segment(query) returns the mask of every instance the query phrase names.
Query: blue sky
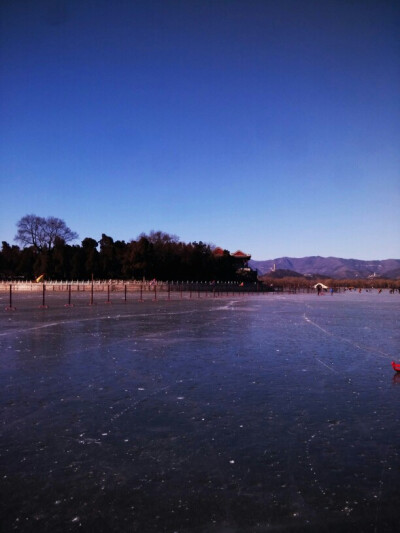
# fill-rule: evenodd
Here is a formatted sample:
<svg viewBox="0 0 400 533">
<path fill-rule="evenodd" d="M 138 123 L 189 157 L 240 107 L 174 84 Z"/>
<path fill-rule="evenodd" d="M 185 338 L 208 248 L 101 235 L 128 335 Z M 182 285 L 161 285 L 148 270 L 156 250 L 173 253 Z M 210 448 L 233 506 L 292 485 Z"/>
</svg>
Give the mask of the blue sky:
<svg viewBox="0 0 400 533">
<path fill-rule="evenodd" d="M 102 233 L 127 241 L 155 229 L 178 235 L 185 242 L 202 240 L 231 250 L 242 249 L 258 260 L 286 256 L 299 257 L 313 255 L 375 259 L 400 258 L 400 4 L 394 1 L 218 0 L 146 1 L 124 0 L 60 1 L 3 0 L 1 4 L 0 53 L 0 239 L 13 243 L 17 221 L 26 214 L 61 217 L 81 237 L 100 238 Z"/>
</svg>

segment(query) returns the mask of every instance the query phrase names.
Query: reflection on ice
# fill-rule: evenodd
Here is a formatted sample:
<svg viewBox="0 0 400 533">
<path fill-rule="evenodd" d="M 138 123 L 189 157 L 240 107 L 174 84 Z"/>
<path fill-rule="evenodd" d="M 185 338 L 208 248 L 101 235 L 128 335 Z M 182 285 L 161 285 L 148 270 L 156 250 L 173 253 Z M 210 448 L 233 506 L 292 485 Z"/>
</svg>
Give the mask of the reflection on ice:
<svg viewBox="0 0 400 533">
<path fill-rule="evenodd" d="M 227 531 L 248 532 L 281 529 L 288 531 L 393 531 L 397 522 L 399 415 L 397 410 L 400 376 L 394 375 L 389 362 L 399 356 L 399 299 L 392 295 L 346 293 L 330 297 L 270 295 L 237 299 L 170 302 L 147 302 L 139 304 L 29 311 L 3 316 L 0 334 L 2 427 L 0 445 L 2 468 L 2 522 L 6 531 L 68 531 L 77 528 L 100 531 Z"/>
</svg>

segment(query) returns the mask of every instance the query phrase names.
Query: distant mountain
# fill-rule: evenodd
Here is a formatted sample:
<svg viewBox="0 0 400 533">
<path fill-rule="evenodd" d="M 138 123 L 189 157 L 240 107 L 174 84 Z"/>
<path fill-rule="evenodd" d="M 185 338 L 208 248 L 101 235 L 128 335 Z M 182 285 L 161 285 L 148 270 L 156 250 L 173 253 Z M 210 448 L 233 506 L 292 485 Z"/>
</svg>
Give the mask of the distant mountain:
<svg viewBox="0 0 400 533">
<path fill-rule="evenodd" d="M 317 273 L 321 275 L 335 279 L 343 279 L 366 278 L 375 276 L 393 279 L 400 279 L 400 259 L 374 260 L 369 261 L 354 259 L 347 259 L 332 257 L 308 256 L 310 257 L 296 258 L 284 257 L 263 261 L 249 260 L 249 266 L 258 271 L 259 275 L 265 274 L 274 269 L 295 271 L 301 274 L 311 276 Z"/>
<path fill-rule="evenodd" d="M 270 278 L 280 279 L 288 277 L 291 277 L 304 278 L 304 275 L 300 273 L 291 270 L 285 269 L 277 269 L 274 271 L 272 271 L 268 273 Z"/>
</svg>

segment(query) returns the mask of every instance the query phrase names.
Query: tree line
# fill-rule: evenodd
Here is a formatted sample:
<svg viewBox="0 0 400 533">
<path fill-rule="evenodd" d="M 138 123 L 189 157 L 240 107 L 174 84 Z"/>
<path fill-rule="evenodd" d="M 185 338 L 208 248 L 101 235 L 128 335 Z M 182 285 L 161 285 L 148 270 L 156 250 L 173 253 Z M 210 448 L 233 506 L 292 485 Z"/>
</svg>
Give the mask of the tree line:
<svg viewBox="0 0 400 533">
<path fill-rule="evenodd" d="M 183 243 L 178 237 L 159 231 L 152 231 L 147 235 L 143 233 L 136 239 L 129 242 L 114 239 L 103 233 L 99 241 L 89 237 L 83 239 L 80 244 L 68 244 L 79 237 L 62 220 L 54 217 L 45 218 L 34 215 L 25 215 L 17 224 L 17 233 L 15 239 L 20 245 L 11 245 L 3 240 L 0 255 L 0 275 L 2 279 L 21 279 L 32 280 L 44 273 L 47 279 L 62 280 L 109 279 L 155 279 L 169 281 L 179 280 L 198 281 L 232 281 L 241 279 L 237 272 L 238 264 L 226 249 L 222 257 L 216 257 L 210 245 L 200 242 Z"/>
<path fill-rule="evenodd" d="M 323 276 L 308 279 L 302 276 L 287 276 L 279 278 L 269 276 L 267 273 L 259 278 L 261 282 L 270 287 L 280 287 L 284 290 L 294 291 L 299 290 L 311 290 L 317 282 L 322 282 L 330 288 L 338 289 L 343 288 L 360 289 L 393 289 L 400 290 L 400 280 L 396 280 L 383 278 L 375 278 L 365 279 L 361 278 L 353 279 L 335 279 Z"/>
</svg>

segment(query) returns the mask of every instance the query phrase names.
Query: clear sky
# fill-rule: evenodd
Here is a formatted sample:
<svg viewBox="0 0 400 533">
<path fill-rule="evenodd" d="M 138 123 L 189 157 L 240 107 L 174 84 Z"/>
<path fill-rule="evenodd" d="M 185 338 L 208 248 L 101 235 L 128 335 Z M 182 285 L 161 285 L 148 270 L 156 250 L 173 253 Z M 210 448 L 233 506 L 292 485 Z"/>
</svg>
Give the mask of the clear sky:
<svg viewBox="0 0 400 533">
<path fill-rule="evenodd" d="M 81 237 L 100 239 L 102 233 L 126 242 L 154 229 L 178 235 L 183 242 L 202 241 L 235 251 L 240 248 L 258 260 L 287 256 L 299 257 L 315 255 L 365 259 L 400 258 L 400 2 L 387 0 L 83 0 L 2 0 L 0 36 L 0 239 L 12 244 L 18 220 L 26 214 L 60 217 Z"/>
</svg>

